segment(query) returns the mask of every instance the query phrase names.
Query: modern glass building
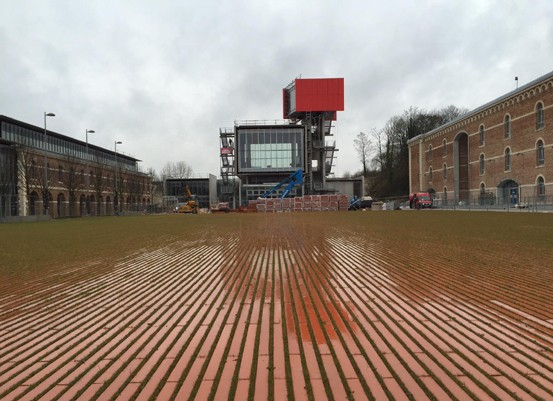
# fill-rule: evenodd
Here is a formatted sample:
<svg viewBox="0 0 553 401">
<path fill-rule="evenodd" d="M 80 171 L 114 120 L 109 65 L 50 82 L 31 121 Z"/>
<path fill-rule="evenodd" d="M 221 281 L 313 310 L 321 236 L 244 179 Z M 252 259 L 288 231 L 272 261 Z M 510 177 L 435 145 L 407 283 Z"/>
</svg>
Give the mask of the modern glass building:
<svg viewBox="0 0 553 401">
<path fill-rule="evenodd" d="M 209 208 L 211 204 L 217 203 L 217 177 L 209 173 L 209 177 L 195 178 L 173 178 L 165 180 L 165 196 L 175 197 L 178 202 L 185 202 L 185 187 L 188 186 L 190 193 L 195 196 L 200 208 Z"/>
<path fill-rule="evenodd" d="M 288 175 L 296 170 L 304 167 L 304 127 L 299 125 L 280 125 L 278 126 L 239 126 L 236 130 L 237 138 L 238 174 L 249 173 L 265 173 L 274 175 L 276 173 L 287 173 Z"/>
<path fill-rule="evenodd" d="M 235 125 L 235 156 L 236 170 L 241 182 L 241 198 L 243 202 L 256 199 L 285 178 L 299 169 L 305 170 L 305 126 L 296 124 L 263 125 L 258 122 L 246 122 Z M 290 195 L 302 195 L 303 189 L 295 187 Z"/>
<path fill-rule="evenodd" d="M 241 184 L 241 203 L 246 204 L 248 200 L 255 199 L 300 169 L 303 171 L 303 185 L 292 190 L 289 196 L 332 193 L 336 192 L 326 184 L 326 177 L 330 175 L 335 151 L 335 141 L 326 141 L 331 134 L 332 123 L 336 120 L 337 111 L 344 110 L 344 78 L 325 78 L 305 79 L 297 78 L 283 90 L 283 120 L 270 122 L 257 120 L 236 122 L 233 128 L 220 128 L 220 137 L 221 178 L 225 185 L 231 182 L 231 178 L 237 176 Z M 272 196 L 280 196 L 278 192 Z"/>
</svg>

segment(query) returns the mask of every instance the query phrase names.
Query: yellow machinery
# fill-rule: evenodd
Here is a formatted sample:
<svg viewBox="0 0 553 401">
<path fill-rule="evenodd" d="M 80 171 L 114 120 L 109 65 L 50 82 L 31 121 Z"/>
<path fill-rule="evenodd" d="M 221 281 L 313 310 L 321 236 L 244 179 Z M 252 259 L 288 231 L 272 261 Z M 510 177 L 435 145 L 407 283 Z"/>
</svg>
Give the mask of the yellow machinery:
<svg viewBox="0 0 553 401">
<path fill-rule="evenodd" d="M 194 214 L 198 213 L 199 207 L 198 203 L 197 203 L 195 195 L 192 195 L 187 185 L 184 189 L 185 202 L 183 203 L 179 203 L 177 206 L 177 212 L 180 213 L 194 213 Z"/>
</svg>

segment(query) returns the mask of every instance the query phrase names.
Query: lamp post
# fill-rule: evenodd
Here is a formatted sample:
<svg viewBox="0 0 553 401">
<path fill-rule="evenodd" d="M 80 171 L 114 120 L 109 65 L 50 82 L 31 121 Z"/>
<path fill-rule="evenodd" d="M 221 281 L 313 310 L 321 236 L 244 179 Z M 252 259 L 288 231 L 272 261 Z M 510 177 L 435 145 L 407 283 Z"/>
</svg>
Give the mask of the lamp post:
<svg viewBox="0 0 553 401">
<path fill-rule="evenodd" d="M 87 176 L 86 188 L 87 196 L 86 200 L 87 208 L 87 212 L 90 216 L 91 212 L 90 191 L 90 176 L 89 171 L 85 172 L 87 173 L 86 178 Z M 89 158 L 88 149 L 88 134 L 91 133 L 95 133 L 95 131 L 86 129 L 85 131 L 86 143 L 86 149 L 85 156 L 86 160 L 85 164 L 88 171 L 88 162 Z"/>
<path fill-rule="evenodd" d="M 118 205 L 119 207 L 118 196 L 119 196 L 118 191 L 118 172 L 117 151 L 117 144 L 122 144 L 122 142 L 120 141 L 115 141 L 114 144 L 115 165 L 115 198 L 114 202 L 115 210 L 115 214 L 119 215 L 118 214 L 119 212 Z"/>
<path fill-rule="evenodd" d="M 48 155 L 47 157 L 48 147 L 47 124 L 47 117 L 54 117 L 55 115 L 54 113 L 50 113 L 44 112 L 44 173 L 43 198 L 44 214 L 48 216 L 49 208 L 49 196 L 48 173 Z"/>
</svg>

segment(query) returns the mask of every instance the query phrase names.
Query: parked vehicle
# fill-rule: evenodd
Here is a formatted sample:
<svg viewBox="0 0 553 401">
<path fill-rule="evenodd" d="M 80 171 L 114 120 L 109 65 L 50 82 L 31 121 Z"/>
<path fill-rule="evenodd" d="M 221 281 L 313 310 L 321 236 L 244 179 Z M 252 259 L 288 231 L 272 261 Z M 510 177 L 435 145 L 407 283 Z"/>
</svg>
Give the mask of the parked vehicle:
<svg viewBox="0 0 553 401">
<path fill-rule="evenodd" d="M 428 208 L 432 208 L 433 205 L 432 198 L 428 192 L 418 192 L 414 193 L 411 193 L 409 197 L 409 205 L 411 209 L 415 208 L 417 209 Z"/>
<path fill-rule="evenodd" d="M 354 196 L 351 200 L 349 205 L 348 210 L 353 210 L 368 209 L 372 207 L 373 199 L 371 196 L 366 196 L 359 198 L 358 198 Z"/>
<path fill-rule="evenodd" d="M 230 211 L 229 203 L 227 202 L 219 202 L 219 203 L 212 205 L 211 204 L 210 211 L 213 213 L 218 213 L 222 212 L 225 213 L 229 213 Z"/>
</svg>

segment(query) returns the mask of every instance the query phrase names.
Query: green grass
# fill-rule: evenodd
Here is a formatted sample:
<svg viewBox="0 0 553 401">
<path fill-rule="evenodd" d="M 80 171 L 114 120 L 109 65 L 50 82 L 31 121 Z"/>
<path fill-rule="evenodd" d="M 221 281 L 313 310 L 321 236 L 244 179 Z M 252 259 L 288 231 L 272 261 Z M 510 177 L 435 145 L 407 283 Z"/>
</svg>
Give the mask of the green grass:
<svg viewBox="0 0 553 401">
<path fill-rule="evenodd" d="M 267 229 L 270 230 L 270 220 L 275 217 L 289 220 L 291 230 L 304 224 L 320 226 L 321 234 L 333 229 L 350 230 L 354 233 L 363 232 L 359 239 L 370 241 L 376 240 L 396 242 L 398 246 L 408 244 L 428 247 L 428 244 L 437 243 L 443 246 L 462 249 L 479 248 L 492 248 L 509 252 L 534 250 L 547 255 L 553 250 L 553 214 L 528 213 L 427 211 L 388 211 L 384 212 L 294 213 L 273 215 L 255 214 L 205 215 L 161 215 L 52 220 L 48 222 L 0 224 L 0 276 L 27 277 L 58 269 L 66 265 L 122 256 L 147 248 L 157 248 L 173 241 L 186 240 L 200 240 L 219 235 L 226 236 L 241 230 L 247 230 L 249 225 L 267 221 Z"/>
</svg>

